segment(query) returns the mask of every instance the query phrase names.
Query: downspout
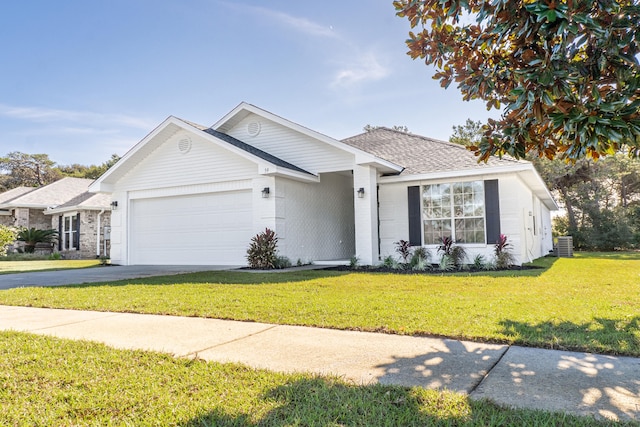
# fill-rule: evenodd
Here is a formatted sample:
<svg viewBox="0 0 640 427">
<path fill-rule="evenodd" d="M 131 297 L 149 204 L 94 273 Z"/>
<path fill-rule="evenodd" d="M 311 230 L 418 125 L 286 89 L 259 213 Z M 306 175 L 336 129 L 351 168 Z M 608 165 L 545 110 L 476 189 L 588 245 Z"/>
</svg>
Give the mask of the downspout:
<svg viewBox="0 0 640 427">
<path fill-rule="evenodd" d="M 101 219 L 101 215 L 106 211 L 103 209 L 98 213 L 97 218 L 97 230 L 96 235 L 97 233 L 96 246 L 96 258 L 99 258 L 101 253 L 100 249 L 101 245 L 100 246 Z"/>
</svg>

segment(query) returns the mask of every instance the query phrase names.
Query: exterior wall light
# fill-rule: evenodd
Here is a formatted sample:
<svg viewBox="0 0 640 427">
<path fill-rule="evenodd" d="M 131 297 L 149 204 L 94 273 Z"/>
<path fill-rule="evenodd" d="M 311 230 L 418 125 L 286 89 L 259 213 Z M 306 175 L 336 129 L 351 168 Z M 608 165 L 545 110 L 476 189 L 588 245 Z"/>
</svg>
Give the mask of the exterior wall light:
<svg viewBox="0 0 640 427">
<path fill-rule="evenodd" d="M 118 204 L 118 202 L 116 201 L 112 201 L 110 204 L 112 210 L 117 210 Z"/>
<path fill-rule="evenodd" d="M 262 198 L 268 198 L 270 193 L 270 189 L 269 187 L 265 187 L 261 192 L 262 196 Z"/>
<path fill-rule="evenodd" d="M 358 198 L 363 198 L 365 193 L 365 189 L 362 187 L 361 187 L 357 190 Z"/>
</svg>

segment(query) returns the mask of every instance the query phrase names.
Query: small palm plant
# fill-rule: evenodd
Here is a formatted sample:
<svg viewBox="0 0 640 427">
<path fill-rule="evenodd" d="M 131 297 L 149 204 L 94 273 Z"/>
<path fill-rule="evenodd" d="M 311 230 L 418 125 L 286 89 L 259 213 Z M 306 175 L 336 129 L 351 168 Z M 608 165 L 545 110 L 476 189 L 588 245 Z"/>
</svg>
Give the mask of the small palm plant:
<svg viewBox="0 0 640 427">
<path fill-rule="evenodd" d="M 52 243 L 56 241 L 58 237 L 58 233 L 56 230 L 50 229 L 23 228 L 19 232 L 17 236 L 17 240 L 25 243 L 24 249 L 26 253 L 32 253 L 35 251 L 35 247 L 37 243 Z"/>
</svg>

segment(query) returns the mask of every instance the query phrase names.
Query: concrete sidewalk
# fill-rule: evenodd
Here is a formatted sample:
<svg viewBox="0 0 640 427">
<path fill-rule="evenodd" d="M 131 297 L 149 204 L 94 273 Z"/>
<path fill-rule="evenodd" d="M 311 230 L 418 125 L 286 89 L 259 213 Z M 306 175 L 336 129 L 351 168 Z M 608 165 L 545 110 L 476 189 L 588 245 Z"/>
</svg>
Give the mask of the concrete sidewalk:
<svg viewBox="0 0 640 427">
<path fill-rule="evenodd" d="M 455 390 L 476 399 L 487 398 L 500 404 L 524 408 L 554 410 L 619 420 L 640 420 L 640 359 L 517 347 L 422 337 L 415 337 L 197 318 L 0 306 L 0 330 L 15 330 L 64 338 L 97 341 L 117 348 L 161 351 L 184 357 L 195 357 L 218 362 L 239 362 L 253 367 L 285 372 L 300 371 L 339 375 L 358 384 L 378 383 Z"/>
</svg>

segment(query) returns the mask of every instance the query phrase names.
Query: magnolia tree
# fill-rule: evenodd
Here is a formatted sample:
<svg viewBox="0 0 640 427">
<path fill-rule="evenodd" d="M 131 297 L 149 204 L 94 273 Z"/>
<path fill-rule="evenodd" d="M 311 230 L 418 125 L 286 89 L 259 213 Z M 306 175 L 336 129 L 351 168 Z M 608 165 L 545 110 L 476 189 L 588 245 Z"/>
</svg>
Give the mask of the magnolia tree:
<svg viewBox="0 0 640 427">
<path fill-rule="evenodd" d="M 446 88 L 455 81 L 465 100 L 483 99 L 488 108 L 504 109 L 500 120 L 489 120 L 480 143 L 469 147 L 484 161 L 492 155 L 508 154 L 521 159 L 529 150 L 550 159 L 556 156 L 571 160 L 587 157 L 596 158 L 625 150 L 632 156 L 640 157 L 640 6 L 637 0 L 526 0 L 404 0 L 393 2 L 398 16 L 407 18 L 414 31 L 409 33 L 408 54 L 414 59 L 420 58 L 437 69 L 434 77 Z"/>
</svg>

